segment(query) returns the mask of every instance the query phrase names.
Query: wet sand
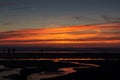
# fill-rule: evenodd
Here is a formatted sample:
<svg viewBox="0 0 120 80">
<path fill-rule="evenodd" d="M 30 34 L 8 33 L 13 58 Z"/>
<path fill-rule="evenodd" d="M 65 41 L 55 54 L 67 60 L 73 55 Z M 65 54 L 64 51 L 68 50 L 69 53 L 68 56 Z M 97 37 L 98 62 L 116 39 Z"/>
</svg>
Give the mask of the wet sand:
<svg viewBox="0 0 120 80">
<path fill-rule="evenodd" d="M 4 79 L 0 78 L 3 80 L 64 80 L 81 80 L 79 79 L 85 80 L 89 80 L 87 79 L 94 80 L 115 80 L 115 78 L 117 78 L 119 79 L 118 73 L 116 72 L 119 72 L 119 60 L 110 60 L 96 61 L 98 60 L 92 61 L 80 61 L 74 60 L 76 61 L 62 61 L 58 62 L 48 61 L 0 61 L 0 70 L 4 70 L 0 72 L 1 73 L 0 75 L 3 76 L 3 73 L 1 72 L 7 73 L 6 75 L 10 73 L 12 74 L 7 76 Z"/>
</svg>

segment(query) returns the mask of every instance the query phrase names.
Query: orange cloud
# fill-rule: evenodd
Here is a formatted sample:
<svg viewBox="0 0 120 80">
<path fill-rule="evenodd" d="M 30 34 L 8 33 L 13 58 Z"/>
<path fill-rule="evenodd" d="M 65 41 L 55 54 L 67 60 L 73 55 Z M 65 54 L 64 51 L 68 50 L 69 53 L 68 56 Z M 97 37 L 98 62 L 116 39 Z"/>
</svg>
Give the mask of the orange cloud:
<svg viewBox="0 0 120 80">
<path fill-rule="evenodd" d="M 99 24 L 93 25 L 75 26 L 66 26 L 50 28 L 34 29 L 13 31 L 5 32 L 0 32 L 0 44 L 5 45 L 9 44 L 20 45 L 44 45 L 48 46 L 53 45 L 51 46 L 57 45 L 68 46 L 73 46 L 73 45 L 77 47 L 78 46 L 87 46 L 85 47 L 92 46 L 98 46 L 98 47 L 106 44 L 106 47 L 110 45 L 113 45 L 113 47 L 119 47 L 120 41 L 120 23 L 110 23 L 108 24 Z"/>
</svg>

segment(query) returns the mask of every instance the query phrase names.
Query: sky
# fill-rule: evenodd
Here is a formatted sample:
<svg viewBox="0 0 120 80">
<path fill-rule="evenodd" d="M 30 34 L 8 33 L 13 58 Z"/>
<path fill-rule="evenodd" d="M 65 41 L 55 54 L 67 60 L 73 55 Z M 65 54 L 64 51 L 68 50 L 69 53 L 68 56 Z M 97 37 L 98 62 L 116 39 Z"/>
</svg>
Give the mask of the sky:
<svg viewBox="0 0 120 80">
<path fill-rule="evenodd" d="M 66 47 L 71 45 L 73 47 L 120 47 L 120 27 L 119 29 L 120 23 L 120 0 L 0 0 L 0 45 L 34 45 L 49 46 L 53 46 L 55 47 L 59 45 L 61 47 Z M 113 23 L 113 22 L 117 22 L 118 23 Z"/>
</svg>

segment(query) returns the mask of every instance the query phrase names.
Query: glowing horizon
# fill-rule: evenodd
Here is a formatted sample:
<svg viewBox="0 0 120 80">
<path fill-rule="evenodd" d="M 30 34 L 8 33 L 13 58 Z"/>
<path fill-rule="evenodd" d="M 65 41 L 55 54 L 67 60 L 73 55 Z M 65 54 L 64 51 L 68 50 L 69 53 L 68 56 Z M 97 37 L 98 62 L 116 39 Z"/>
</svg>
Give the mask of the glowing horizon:
<svg viewBox="0 0 120 80">
<path fill-rule="evenodd" d="M 66 46 L 83 47 L 81 46 L 88 47 L 110 47 L 110 45 L 112 45 L 111 47 L 119 47 L 120 39 L 120 23 L 109 23 L 105 24 L 92 25 L 74 26 L 63 26 L 51 28 L 32 29 L 31 29 L 12 31 L 4 32 L 0 32 L 0 44 L 3 45 L 35 45 L 33 46 L 37 45 L 52 46 L 62 45 L 68 47 Z"/>
</svg>

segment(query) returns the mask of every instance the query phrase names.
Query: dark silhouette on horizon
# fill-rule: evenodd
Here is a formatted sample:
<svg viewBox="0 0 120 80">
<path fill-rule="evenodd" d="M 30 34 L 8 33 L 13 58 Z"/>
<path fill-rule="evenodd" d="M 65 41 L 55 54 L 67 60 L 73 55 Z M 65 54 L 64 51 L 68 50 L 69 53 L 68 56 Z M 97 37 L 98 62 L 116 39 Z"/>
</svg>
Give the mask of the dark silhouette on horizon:
<svg viewBox="0 0 120 80">
<path fill-rule="evenodd" d="M 12 48 L 12 53 L 15 53 L 15 48 Z"/>
<path fill-rule="evenodd" d="M 15 53 L 16 49 L 15 51 L 15 48 L 3 48 L 3 53 Z"/>
</svg>

